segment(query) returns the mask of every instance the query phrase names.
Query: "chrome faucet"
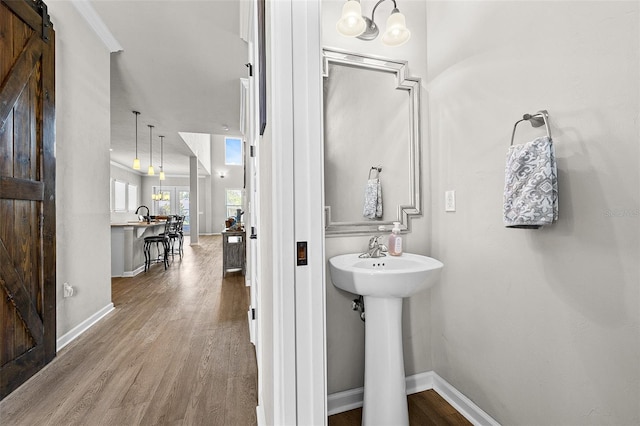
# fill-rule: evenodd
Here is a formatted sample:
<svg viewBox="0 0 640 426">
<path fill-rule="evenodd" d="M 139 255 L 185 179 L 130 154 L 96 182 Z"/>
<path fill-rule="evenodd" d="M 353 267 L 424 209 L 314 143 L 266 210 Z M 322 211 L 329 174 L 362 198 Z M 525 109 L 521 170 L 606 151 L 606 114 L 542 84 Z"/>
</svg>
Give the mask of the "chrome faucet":
<svg viewBox="0 0 640 426">
<path fill-rule="evenodd" d="M 363 258 L 376 258 L 385 257 L 388 250 L 386 246 L 383 244 L 381 242 L 384 237 L 382 236 L 374 236 L 370 238 L 368 246 L 368 251 L 363 253 L 358 257 Z"/>
<path fill-rule="evenodd" d="M 136 209 L 135 214 L 137 215 L 139 211 L 141 208 L 145 208 L 147 211 L 147 215 L 142 217 L 145 218 L 146 218 L 147 223 L 150 223 L 150 211 L 148 207 L 144 205 L 141 205 Z"/>
</svg>

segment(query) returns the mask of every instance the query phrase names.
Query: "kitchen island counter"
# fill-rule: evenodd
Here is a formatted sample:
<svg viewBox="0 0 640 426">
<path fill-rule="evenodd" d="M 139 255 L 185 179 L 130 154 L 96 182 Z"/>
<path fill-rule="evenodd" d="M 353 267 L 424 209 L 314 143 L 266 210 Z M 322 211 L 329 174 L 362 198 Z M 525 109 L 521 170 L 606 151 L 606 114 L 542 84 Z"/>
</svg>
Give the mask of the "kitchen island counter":
<svg viewBox="0 0 640 426">
<path fill-rule="evenodd" d="M 144 271 L 144 256 L 143 252 L 144 238 L 164 232 L 165 221 L 140 222 L 111 223 L 111 273 L 112 277 L 132 277 Z"/>
</svg>

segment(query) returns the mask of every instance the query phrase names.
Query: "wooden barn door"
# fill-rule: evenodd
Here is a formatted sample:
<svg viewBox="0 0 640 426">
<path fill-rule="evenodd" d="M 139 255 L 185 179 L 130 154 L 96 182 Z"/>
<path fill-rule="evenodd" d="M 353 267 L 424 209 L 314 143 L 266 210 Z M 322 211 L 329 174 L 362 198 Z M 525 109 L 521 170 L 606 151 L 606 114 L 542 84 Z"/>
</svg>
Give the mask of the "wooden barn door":
<svg viewBox="0 0 640 426">
<path fill-rule="evenodd" d="M 1 0 L 0 7 L 0 399 L 2 399 L 54 358 L 56 351 L 55 300 L 55 210 L 54 33 L 47 14 L 46 5 L 39 1 L 25 0 Z"/>
</svg>

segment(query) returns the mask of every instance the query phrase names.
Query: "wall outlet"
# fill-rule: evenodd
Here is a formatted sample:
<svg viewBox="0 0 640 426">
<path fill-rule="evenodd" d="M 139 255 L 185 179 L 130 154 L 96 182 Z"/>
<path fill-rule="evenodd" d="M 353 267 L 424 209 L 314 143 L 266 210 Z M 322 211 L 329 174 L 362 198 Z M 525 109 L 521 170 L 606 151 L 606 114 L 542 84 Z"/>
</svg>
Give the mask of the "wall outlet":
<svg viewBox="0 0 640 426">
<path fill-rule="evenodd" d="M 449 212 L 453 212 L 456 211 L 455 202 L 455 190 L 447 190 L 449 191 L 445 191 L 445 211 Z"/>
<path fill-rule="evenodd" d="M 74 289 L 72 286 L 65 282 L 63 286 L 63 298 L 72 297 L 74 293 Z"/>
</svg>

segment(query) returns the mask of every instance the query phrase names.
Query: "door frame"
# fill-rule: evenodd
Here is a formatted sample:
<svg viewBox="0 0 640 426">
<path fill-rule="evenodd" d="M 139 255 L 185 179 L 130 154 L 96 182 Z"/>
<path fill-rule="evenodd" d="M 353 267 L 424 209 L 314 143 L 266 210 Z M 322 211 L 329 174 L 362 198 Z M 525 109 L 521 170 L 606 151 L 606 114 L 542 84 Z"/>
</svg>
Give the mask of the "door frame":
<svg viewBox="0 0 640 426">
<path fill-rule="evenodd" d="M 321 0 L 278 0 L 270 2 L 269 27 L 270 40 L 271 118 L 273 148 L 274 228 L 274 307 L 274 424 L 325 424 L 327 420 L 325 309 L 326 303 L 324 254 L 322 108 L 321 45 Z M 296 242 L 307 242 L 307 265 L 296 266 Z"/>
</svg>

